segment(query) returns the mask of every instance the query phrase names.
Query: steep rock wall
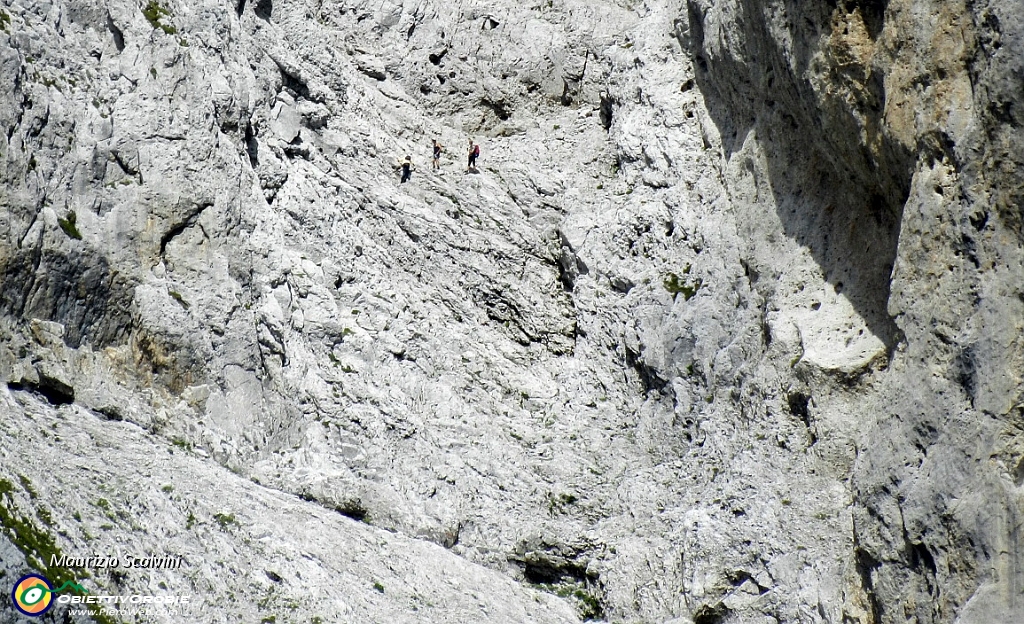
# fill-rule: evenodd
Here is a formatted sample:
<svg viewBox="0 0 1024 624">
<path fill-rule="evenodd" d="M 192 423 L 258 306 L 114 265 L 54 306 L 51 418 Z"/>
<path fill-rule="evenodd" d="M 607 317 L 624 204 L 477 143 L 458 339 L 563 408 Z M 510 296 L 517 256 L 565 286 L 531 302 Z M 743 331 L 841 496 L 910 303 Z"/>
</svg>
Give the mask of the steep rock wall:
<svg viewBox="0 0 1024 624">
<path fill-rule="evenodd" d="M 700 86 L 732 162 L 752 151 L 762 156 L 775 207 L 796 236 L 815 249 L 815 257 L 834 286 L 845 285 L 858 312 L 892 350 L 874 407 L 865 406 L 852 476 L 856 562 L 870 606 L 871 622 L 1010 622 L 1022 612 L 1020 538 L 1015 527 L 1021 514 L 1019 453 L 1022 346 L 1019 271 L 1021 266 L 1020 191 L 1022 130 L 1020 112 L 1021 78 L 1022 10 L 1010 4 L 923 2 L 830 2 L 808 7 L 789 2 L 692 2 L 679 34 L 692 48 Z"/>
<path fill-rule="evenodd" d="M 590 616 L 625 622 L 878 622 L 908 614 L 920 621 L 998 621 L 1013 613 L 1018 590 L 1014 522 L 1020 503 L 1018 235 L 1012 211 L 1015 194 L 1014 11 L 973 5 L 960 12 L 929 5 L 621 2 L 254 2 L 94 3 L 14 2 L 1 15 L 3 178 L 0 194 L 4 398 L 3 477 L 16 486 L 6 503 L 21 519 L 47 516 L 40 507 L 74 510 L 45 529 L 66 552 L 152 546 L 163 535 L 196 560 L 252 572 L 233 580 L 209 566 L 160 577 L 169 588 L 205 592 L 212 605 L 242 596 L 238 617 L 307 620 L 569 621 Z M 310 545 L 342 551 L 392 540 L 409 556 L 382 577 L 392 553 L 309 562 Z M 98 587 L 151 590 L 155 578 L 94 576 Z M 282 543 L 276 580 L 253 564 L 269 557 L 260 539 Z M 48 435 L 72 439 L 69 424 L 87 431 L 96 448 L 52 443 Z M 463 173 L 468 140 L 484 145 L 479 173 Z M 417 165 L 411 182 L 400 185 L 392 164 L 408 153 Z M 310 589 L 339 599 L 322 610 L 296 603 Z M 436 173 L 425 156 L 435 136 L 448 148 Z M 278 531 L 302 518 L 329 531 Z M 28 559 L 4 558 L 12 574 L 27 569 Z M 69 474 L 47 469 L 63 460 L 77 468 Z M 26 545 L 5 532 L 7 552 Z M 217 530 L 216 553 L 202 535 Z"/>
</svg>

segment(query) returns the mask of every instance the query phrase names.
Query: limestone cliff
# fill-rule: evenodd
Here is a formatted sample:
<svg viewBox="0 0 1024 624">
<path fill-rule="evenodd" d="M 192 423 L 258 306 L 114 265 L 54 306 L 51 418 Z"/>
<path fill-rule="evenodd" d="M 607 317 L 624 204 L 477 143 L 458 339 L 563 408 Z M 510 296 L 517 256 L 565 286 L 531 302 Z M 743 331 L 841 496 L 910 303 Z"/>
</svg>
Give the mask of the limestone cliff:
<svg viewBox="0 0 1024 624">
<path fill-rule="evenodd" d="M 832 290 L 844 290 L 862 318 L 890 350 L 885 371 L 870 385 L 877 394 L 859 413 L 856 460 L 851 471 L 853 555 L 874 622 L 1010 622 L 1023 614 L 1019 525 L 1021 510 L 1021 341 L 1022 185 L 1024 136 L 1020 111 L 1024 10 L 1002 3 L 884 1 L 825 3 L 811 10 L 782 3 L 690 1 L 680 31 L 693 50 L 697 80 L 723 138 L 727 161 L 766 189 L 788 235 L 808 245 Z M 865 381 L 844 379 L 849 392 Z"/>
<path fill-rule="evenodd" d="M 0 11 L 0 303 L 2 565 L 5 580 L 47 567 L 45 553 L 170 553 L 187 558 L 183 570 L 75 573 L 100 591 L 192 594 L 191 621 L 360 622 L 858 622 L 1015 622 L 1024 611 L 1024 504 L 1022 132 L 1024 10 L 1013 3 L 907 0 L 806 3 L 778 0 L 460 2 L 321 0 L 108 0 L 10 0 Z M 466 171 L 467 147 L 475 141 L 484 150 L 476 170 Z M 413 179 L 401 184 L 394 164 L 409 155 Z M 446 146 L 438 171 L 429 162 L 432 138 Z"/>
</svg>

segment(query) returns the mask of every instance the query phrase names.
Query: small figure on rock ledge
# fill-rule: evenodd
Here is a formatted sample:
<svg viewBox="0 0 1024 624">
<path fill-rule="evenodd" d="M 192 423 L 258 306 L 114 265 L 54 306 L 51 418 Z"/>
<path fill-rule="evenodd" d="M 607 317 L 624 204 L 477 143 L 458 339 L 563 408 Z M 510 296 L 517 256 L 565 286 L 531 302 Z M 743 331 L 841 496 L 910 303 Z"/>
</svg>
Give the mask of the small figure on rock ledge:
<svg viewBox="0 0 1024 624">
<path fill-rule="evenodd" d="M 432 148 L 433 152 L 432 166 L 434 170 L 440 169 L 439 159 L 444 148 L 436 139 L 434 139 Z"/>
<path fill-rule="evenodd" d="M 408 181 L 411 177 L 411 173 L 413 166 L 410 156 L 406 156 L 404 160 L 400 162 L 396 168 L 401 168 L 401 179 L 400 183 L 404 183 Z"/>
<path fill-rule="evenodd" d="M 476 172 L 476 161 L 480 154 L 480 148 L 478 144 L 474 144 L 471 138 L 469 142 L 468 163 L 467 172 Z"/>
</svg>

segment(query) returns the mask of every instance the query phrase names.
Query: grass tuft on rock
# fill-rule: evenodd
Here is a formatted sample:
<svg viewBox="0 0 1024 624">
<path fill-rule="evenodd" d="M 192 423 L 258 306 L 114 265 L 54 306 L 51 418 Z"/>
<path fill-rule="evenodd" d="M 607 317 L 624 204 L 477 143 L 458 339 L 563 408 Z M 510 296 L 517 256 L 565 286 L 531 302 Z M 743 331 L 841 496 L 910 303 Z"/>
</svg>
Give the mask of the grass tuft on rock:
<svg viewBox="0 0 1024 624">
<path fill-rule="evenodd" d="M 158 28 L 168 35 L 172 35 L 177 33 L 177 29 L 172 25 L 161 23 L 163 18 L 172 16 L 171 11 L 154 0 L 150 0 L 146 6 L 141 10 L 144 16 L 154 29 Z"/>
<path fill-rule="evenodd" d="M 599 598 L 592 593 L 587 585 L 576 583 L 567 583 L 549 584 L 545 583 L 533 585 L 538 589 L 554 594 L 560 597 L 569 599 L 574 605 L 580 618 L 584 621 L 600 620 L 604 618 L 604 609 Z"/>
<path fill-rule="evenodd" d="M 175 291 L 169 291 L 168 294 L 179 304 L 186 310 L 190 309 L 190 304 L 183 298 L 181 294 Z"/>
<path fill-rule="evenodd" d="M 73 239 L 82 240 L 82 236 L 76 225 L 76 214 L 74 211 L 70 211 L 65 218 L 58 218 L 58 224 L 67 236 Z"/>
<path fill-rule="evenodd" d="M 690 300 L 698 291 L 703 286 L 703 282 L 701 278 L 691 279 L 687 277 L 691 269 L 689 264 L 682 270 L 683 278 L 674 273 L 670 273 L 663 279 L 663 287 L 676 298 L 679 294 L 683 295 L 685 301 Z"/>
<path fill-rule="evenodd" d="M 214 519 L 218 524 L 222 530 L 227 530 L 232 527 L 238 527 L 240 525 L 233 514 L 228 514 L 218 513 L 214 515 Z"/>
</svg>

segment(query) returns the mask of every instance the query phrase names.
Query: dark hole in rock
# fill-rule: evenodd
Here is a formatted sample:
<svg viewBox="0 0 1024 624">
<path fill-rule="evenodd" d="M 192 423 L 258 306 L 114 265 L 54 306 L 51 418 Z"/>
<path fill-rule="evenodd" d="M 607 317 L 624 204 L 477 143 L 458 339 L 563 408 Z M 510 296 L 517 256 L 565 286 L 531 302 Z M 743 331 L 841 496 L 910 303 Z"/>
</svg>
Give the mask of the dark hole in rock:
<svg viewBox="0 0 1024 624">
<path fill-rule="evenodd" d="M 881 562 L 870 553 L 858 545 L 855 550 L 856 569 L 861 579 L 861 586 L 868 598 L 870 608 L 873 622 L 882 622 L 882 609 L 874 589 L 873 572 L 881 567 Z"/>
<path fill-rule="evenodd" d="M 932 555 L 926 545 L 922 543 L 913 543 L 910 548 L 910 555 L 911 567 L 918 570 L 927 570 L 932 576 L 937 572 L 936 564 Z"/>
<path fill-rule="evenodd" d="M 989 217 L 989 213 L 986 211 L 982 211 L 981 213 L 972 215 L 968 218 L 971 224 L 975 229 L 975 230 L 980 231 L 984 229 L 988 221 Z"/>
<path fill-rule="evenodd" d="M 247 123 L 244 136 L 246 152 L 253 170 L 259 166 L 258 152 L 258 142 L 255 137 L 254 131 L 251 123 Z"/>
<path fill-rule="evenodd" d="M 787 395 L 787 402 L 789 410 L 794 416 L 796 416 L 806 423 L 810 420 L 809 408 L 810 396 L 800 392 L 795 392 Z"/>
<path fill-rule="evenodd" d="M 297 96 L 309 100 L 310 98 L 310 92 L 308 86 L 304 80 L 290 72 L 280 65 L 278 65 L 282 80 L 282 88 L 289 90 Z"/>
<path fill-rule="evenodd" d="M 269 21 L 271 18 L 273 10 L 273 0 L 256 0 L 253 7 L 256 16 L 264 20 Z"/>
<path fill-rule="evenodd" d="M 605 130 L 609 130 L 613 120 L 614 109 L 614 100 L 606 93 L 602 93 L 600 96 L 600 101 L 599 116 L 602 126 Z"/>
<path fill-rule="evenodd" d="M 720 602 L 713 605 L 702 605 L 693 613 L 693 624 L 719 624 L 723 623 L 731 610 Z"/>
<path fill-rule="evenodd" d="M 790 413 L 800 419 L 807 427 L 812 446 L 816 441 L 816 436 L 812 426 L 813 420 L 809 410 L 810 396 L 801 392 L 795 392 L 787 395 L 787 403 Z"/>
<path fill-rule="evenodd" d="M 488 108 L 502 121 L 508 120 L 511 116 L 512 112 L 507 103 L 503 100 L 494 101 L 484 98 L 481 102 L 484 106 Z"/>
<path fill-rule="evenodd" d="M 359 500 L 349 500 L 335 507 L 335 510 L 340 514 L 351 519 L 361 522 L 367 522 L 368 511 Z"/>
<path fill-rule="evenodd" d="M 10 382 L 7 384 L 9 389 L 17 391 L 28 391 L 39 395 L 44 398 L 52 405 L 58 406 L 73 403 L 75 398 L 74 392 L 74 388 L 65 383 L 60 380 L 50 377 L 44 375 L 40 375 L 39 383 L 34 383 L 24 379 L 20 382 Z"/>
<path fill-rule="evenodd" d="M 435 66 L 439 65 L 448 51 L 447 47 L 435 52 L 433 52 L 428 55 L 428 60 Z"/>
</svg>

